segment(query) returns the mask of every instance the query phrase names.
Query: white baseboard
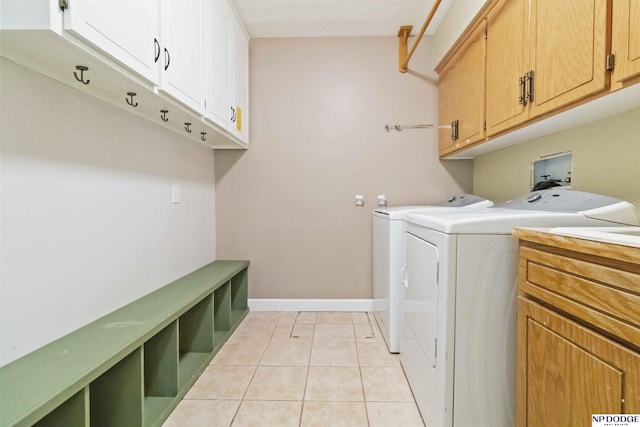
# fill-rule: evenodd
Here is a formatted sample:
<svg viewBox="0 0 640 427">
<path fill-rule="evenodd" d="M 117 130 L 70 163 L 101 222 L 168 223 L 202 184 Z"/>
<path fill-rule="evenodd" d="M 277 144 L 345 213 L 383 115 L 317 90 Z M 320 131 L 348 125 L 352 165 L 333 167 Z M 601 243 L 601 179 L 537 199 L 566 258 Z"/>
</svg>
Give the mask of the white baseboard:
<svg viewBox="0 0 640 427">
<path fill-rule="evenodd" d="M 351 311 L 355 312 L 372 311 L 373 303 L 373 299 L 249 299 L 248 303 L 250 310 L 255 311 Z"/>
</svg>

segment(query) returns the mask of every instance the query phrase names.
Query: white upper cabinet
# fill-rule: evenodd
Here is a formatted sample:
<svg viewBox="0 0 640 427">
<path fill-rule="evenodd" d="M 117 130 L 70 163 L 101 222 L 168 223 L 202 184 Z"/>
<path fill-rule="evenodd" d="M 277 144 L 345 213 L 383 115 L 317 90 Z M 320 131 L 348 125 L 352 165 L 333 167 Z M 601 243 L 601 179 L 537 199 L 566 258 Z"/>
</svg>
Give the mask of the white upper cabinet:
<svg viewBox="0 0 640 427">
<path fill-rule="evenodd" d="M 209 2 L 209 35 L 208 62 L 209 88 L 207 92 L 207 117 L 244 141 L 248 141 L 249 118 L 248 113 L 248 67 L 249 39 L 228 2 L 216 0 Z"/>
<path fill-rule="evenodd" d="M 64 29 L 75 36 L 80 38 L 94 46 L 104 53 L 131 69 L 149 81 L 157 84 L 159 80 L 159 69 L 156 61 L 159 60 L 161 51 L 159 41 L 160 5 L 158 1 L 148 0 L 142 1 L 120 0 L 71 0 L 64 14 Z"/>
<path fill-rule="evenodd" d="M 249 38 L 228 0 L 65 0 L 1 0 L 0 29 L 1 55 L 160 125 L 188 138 L 218 148 L 246 148 L 248 144 L 248 60 Z"/>
<path fill-rule="evenodd" d="M 159 59 L 161 69 L 160 86 L 162 90 L 182 103 L 199 112 L 204 113 L 205 59 L 205 49 L 204 14 L 205 4 L 203 0 L 161 0 L 161 34 L 160 41 L 161 51 Z"/>
<path fill-rule="evenodd" d="M 209 20 L 208 31 L 210 44 L 208 50 L 208 68 L 209 82 L 207 101 L 207 116 L 216 123 L 226 128 L 230 127 L 232 114 L 231 110 L 232 74 L 232 56 L 233 13 L 227 1 L 210 1 L 208 13 Z"/>
<path fill-rule="evenodd" d="M 234 74 L 235 80 L 233 85 L 234 91 L 234 98 L 232 103 L 233 113 L 233 126 L 240 138 L 246 141 L 248 140 L 249 122 L 249 95 L 248 91 L 249 77 L 248 73 L 249 67 L 249 39 L 240 24 L 236 22 L 234 33 L 234 58 L 235 70 Z"/>
</svg>

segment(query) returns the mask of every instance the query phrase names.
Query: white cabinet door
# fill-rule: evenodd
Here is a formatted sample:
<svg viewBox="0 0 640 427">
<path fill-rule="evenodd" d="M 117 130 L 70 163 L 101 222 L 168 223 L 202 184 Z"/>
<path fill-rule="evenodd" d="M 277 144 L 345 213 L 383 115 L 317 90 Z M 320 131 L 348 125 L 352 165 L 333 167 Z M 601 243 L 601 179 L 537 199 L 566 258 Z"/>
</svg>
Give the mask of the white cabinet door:
<svg viewBox="0 0 640 427">
<path fill-rule="evenodd" d="M 227 1 L 210 1 L 208 15 L 209 19 L 208 26 L 209 39 L 208 56 L 208 79 L 209 87 L 207 93 L 207 116 L 216 123 L 226 129 L 230 127 L 232 114 L 231 107 L 231 94 L 233 90 L 232 79 L 232 55 L 233 13 Z"/>
<path fill-rule="evenodd" d="M 248 141 L 249 119 L 249 110 L 248 81 L 249 77 L 248 73 L 249 67 L 249 40 L 239 22 L 234 20 L 234 81 L 234 98 L 232 104 L 232 114 L 233 127 L 235 131 L 244 141 Z"/>
<path fill-rule="evenodd" d="M 153 83 L 158 84 L 158 68 L 156 64 L 160 51 L 158 40 L 159 34 L 159 1 L 153 0 L 70 0 L 69 5 L 64 14 L 64 27 L 66 31 L 82 39 Z"/>
<path fill-rule="evenodd" d="M 205 59 L 204 54 L 205 35 L 204 30 L 204 0 L 162 0 L 161 5 L 162 22 L 160 43 L 162 52 L 160 56 L 161 64 L 161 71 L 160 86 L 162 90 L 184 104 L 199 112 L 204 112 Z"/>
</svg>

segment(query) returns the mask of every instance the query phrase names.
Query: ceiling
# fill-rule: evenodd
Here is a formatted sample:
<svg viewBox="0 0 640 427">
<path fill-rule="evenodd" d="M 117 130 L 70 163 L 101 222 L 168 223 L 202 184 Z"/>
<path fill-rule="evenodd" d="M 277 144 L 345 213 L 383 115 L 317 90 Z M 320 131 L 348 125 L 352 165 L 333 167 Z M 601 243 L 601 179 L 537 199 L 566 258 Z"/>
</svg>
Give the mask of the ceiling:
<svg viewBox="0 0 640 427">
<path fill-rule="evenodd" d="M 418 33 L 427 17 L 435 0 L 232 0 L 239 14 L 252 38 L 295 37 L 365 36 L 396 36 L 401 25 L 413 25 L 413 35 Z M 442 0 L 437 12 L 425 34 L 433 34 L 442 19 L 452 0 Z"/>
</svg>

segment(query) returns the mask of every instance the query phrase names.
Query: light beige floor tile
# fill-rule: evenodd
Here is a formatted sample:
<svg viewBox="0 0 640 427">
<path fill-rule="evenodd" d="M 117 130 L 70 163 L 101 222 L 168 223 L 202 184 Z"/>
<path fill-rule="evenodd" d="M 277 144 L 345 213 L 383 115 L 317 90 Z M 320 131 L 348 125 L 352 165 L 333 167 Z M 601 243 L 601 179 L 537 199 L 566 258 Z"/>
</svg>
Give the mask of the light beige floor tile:
<svg viewBox="0 0 640 427">
<path fill-rule="evenodd" d="M 367 415 L 364 402 L 323 402 L 305 401 L 303 405 L 301 427 L 368 427 Z"/>
<path fill-rule="evenodd" d="M 298 316 L 298 312 L 296 311 L 288 311 L 286 312 L 279 312 L 280 314 L 278 321 L 279 319 L 279 324 L 294 324 Z"/>
<path fill-rule="evenodd" d="M 316 323 L 317 312 L 299 312 L 298 316 L 297 317 L 296 323 Z"/>
<path fill-rule="evenodd" d="M 268 342 L 272 335 L 277 325 L 277 321 L 271 321 L 259 322 L 254 320 L 253 322 L 243 322 L 234 332 L 229 338 L 228 341 L 232 341 L 261 342 Z"/>
<path fill-rule="evenodd" d="M 259 366 L 256 371 L 245 395 L 245 400 L 292 400 L 301 401 L 303 398 L 307 375 L 307 367 L 283 367 Z"/>
<path fill-rule="evenodd" d="M 382 367 L 395 366 L 400 366 L 399 355 L 389 353 L 387 346 L 384 342 L 375 341 L 373 342 L 357 342 L 358 357 L 360 366 L 378 366 Z"/>
<path fill-rule="evenodd" d="M 353 317 L 352 312 L 318 312 L 317 314 L 316 323 L 345 324 L 353 324 Z"/>
<path fill-rule="evenodd" d="M 315 328 L 314 337 L 314 341 L 319 342 L 355 342 L 354 325 L 352 324 L 321 324 L 317 323 Z"/>
<path fill-rule="evenodd" d="M 415 402 L 366 402 L 369 419 L 370 427 L 394 427 L 398 426 L 409 427 L 425 427 Z"/>
<path fill-rule="evenodd" d="M 240 407 L 232 425 L 234 427 L 272 427 L 276 426 L 281 427 L 298 427 L 301 413 L 302 402 L 276 401 L 243 401 Z"/>
<path fill-rule="evenodd" d="M 311 350 L 311 342 L 299 342 L 270 342 L 267 347 L 260 363 L 261 365 L 278 366 L 308 366 Z"/>
<path fill-rule="evenodd" d="M 358 366 L 358 358 L 355 343 L 314 342 L 312 347 L 310 363 L 310 366 Z"/>
<path fill-rule="evenodd" d="M 223 366 L 225 365 L 216 366 L 212 365 L 207 367 L 186 395 L 184 399 L 234 399 L 239 400 L 243 398 L 256 367 L 254 366 Z"/>
<path fill-rule="evenodd" d="M 263 322 L 278 322 L 280 319 L 282 313 L 278 311 L 250 311 L 243 321 L 244 322 L 250 322 L 254 321 Z"/>
<path fill-rule="evenodd" d="M 352 315 L 353 323 L 356 324 L 369 324 L 369 317 L 367 312 L 353 312 Z"/>
<path fill-rule="evenodd" d="M 403 371 L 401 367 L 361 367 L 362 377 L 365 399 L 367 402 L 372 401 L 397 402 L 397 401 L 408 402 L 414 401 L 414 399 Z"/>
<path fill-rule="evenodd" d="M 354 331 L 357 342 L 375 342 L 381 340 L 375 334 L 369 324 L 354 324 Z"/>
<path fill-rule="evenodd" d="M 200 427 L 204 426 L 213 427 L 229 427 L 240 404 L 240 400 L 182 400 L 163 425 L 165 427 Z"/>
<path fill-rule="evenodd" d="M 271 338 L 270 342 L 284 342 L 292 340 L 297 341 L 311 341 L 313 338 L 315 324 L 311 323 L 307 324 L 278 324 Z"/>
<path fill-rule="evenodd" d="M 316 401 L 363 401 L 362 383 L 359 368 L 355 367 L 310 367 L 307 381 L 307 385 L 305 393 L 305 400 Z"/>
<path fill-rule="evenodd" d="M 258 365 L 267 346 L 267 343 L 237 342 L 227 341 L 213 359 L 211 363 L 213 365 Z"/>
</svg>

